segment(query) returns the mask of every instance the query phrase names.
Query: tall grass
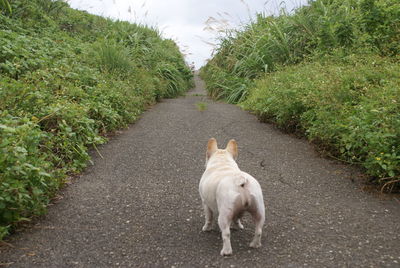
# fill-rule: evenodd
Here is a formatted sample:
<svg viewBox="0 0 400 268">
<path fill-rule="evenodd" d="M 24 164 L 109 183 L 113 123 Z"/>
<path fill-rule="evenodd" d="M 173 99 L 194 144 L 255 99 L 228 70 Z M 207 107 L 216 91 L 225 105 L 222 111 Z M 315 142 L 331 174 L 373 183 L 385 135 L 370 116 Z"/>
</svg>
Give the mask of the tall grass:
<svg viewBox="0 0 400 268">
<path fill-rule="evenodd" d="M 254 79 L 265 73 L 271 72 L 282 66 L 298 63 L 312 56 L 328 54 L 337 49 L 342 49 L 346 51 L 374 51 L 384 56 L 394 56 L 400 51 L 400 39 L 399 35 L 400 21 L 400 3 L 395 0 L 316 0 L 296 10 L 294 14 L 289 14 L 283 11 L 279 16 L 266 16 L 258 13 L 255 20 L 248 25 L 241 31 L 233 31 L 227 34 L 218 47 L 214 57 L 203 70 L 203 75 L 207 75 L 208 66 L 218 67 L 223 71 L 242 78 Z M 227 89 L 221 89 L 236 95 L 247 94 L 240 86 Z M 230 94 L 226 93 L 217 95 L 225 96 Z M 237 101 L 238 97 L 231 100 Z M 214 86 L 210 83 L 209 88 Z"/>
<path fill-rule="evenodd" d="M 291 13 L 283 11 L 277 16 L 267 16 L 259 13 L 254 20 L 239 30 L 229 31 L 217 47 L 214 56 L 201 71 L 201 76 L 205 79 L 209 95 L 215 98 L 221 98 L 231 103 L 241 103 L 245 108 L 256 112 L 262 119 L 275 123 L 286 130 L 300 132 L 329 151 L 335 157 L 348 162 L 360 164 L 376 181 L 383 182 L 383 189 L 391 189 L 400 182 L 399 122 L 398 76 L 400 44 L 400 2 L 395 0 L 315 0 Z"/>
<path fill-rule="evenodd" d="M 125 46 L 114 43 L 106 42 L 102 41 L 98 46 L 98 56 L 100 68 L 105 71 L 112 72 L 116 72 L 124 74 L 128 74 L 131 70 L 132 72 L 133 65 L 130 58 L 129 50 Z"/>
<path fill-rule="evenodd" d="M 12 13 L 12 9 L 10 4 L 8 0 L 0 0 L 0 11 L 8 12 L 10 14 Z"/>
</svg>

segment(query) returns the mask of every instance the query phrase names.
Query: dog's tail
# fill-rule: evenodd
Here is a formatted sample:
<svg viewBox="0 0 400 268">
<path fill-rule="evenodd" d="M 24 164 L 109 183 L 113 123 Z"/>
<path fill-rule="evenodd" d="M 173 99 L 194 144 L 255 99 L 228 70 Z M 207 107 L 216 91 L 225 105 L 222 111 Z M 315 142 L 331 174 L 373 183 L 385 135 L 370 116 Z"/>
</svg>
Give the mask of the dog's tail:
<svg viewBox="0 0 400 268">
<path fill-rule="evenodd" d="M 241 175 L 237 176 L 235 179 L 235 183 L 237 186 L 244 187 L 244 186 L 247 182 L 247 178 L 245 176 Z"/>
<path fill-rule="evenodd" d="M 240 195 L 241 202 L 244 207 L 249 207 L 251 204 L 251 196 L 249 191 L 247 188 L 248 180 L 245 176 L 241 175 L 236 178 L 235 183 L 238 186 L 238 190 Z"/>
</svg>

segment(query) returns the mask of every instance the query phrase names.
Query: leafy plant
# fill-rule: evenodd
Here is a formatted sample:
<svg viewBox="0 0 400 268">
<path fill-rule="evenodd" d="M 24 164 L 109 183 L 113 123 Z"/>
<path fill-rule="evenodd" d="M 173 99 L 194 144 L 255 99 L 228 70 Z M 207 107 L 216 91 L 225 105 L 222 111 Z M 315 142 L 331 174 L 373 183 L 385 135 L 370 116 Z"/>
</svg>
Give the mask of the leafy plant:
<svg viewBox="0 0 400 268">
<path fill-rule="evenodd" d="M 400 3 L 394 0 L 315 0 L 289 13 L 283 10 L 278 16 L 257 15 L 256 19 L 238 30 L 229 31 L 221 40 L 214 56 L 201 71 L 201 75 L 206 81 L 208 94 L 217 99 L 224 99 L 231 103 L 238 103 L 247 109 L 254 111 L 264 121 L 273 122 L 283 129 L 300 133 L 327 150 L 331 155 L 344 161 L 361 165 L 377 182 L 381 182 L 385 190 L 392 190 L 396 185 L 400 185 L 398 129 L 399 99 L 398 91 L 399 85 Z"/>
<path fill-rule="evenodd" d="M 134 122 L 146 107 L 162 97 L 171 97 L 183 92 L 192 85 L 190 71 L 173 40 L 163 40 L 158 31 L 145 26 L 123 22 L 116 22 L 69 8 L 64 2 L 47 0 L 17 0 L 13 1 L 0 0 L 0 8 L 7 2 L 11 5 L 13 12 L 0 12 L 0 240 L 20 222 L 27 221 L 33 216 L 45 213 L 47 204 L 62 184 L 67 176 L 80 172 L 90 159 L 88 150 L 106 141 L 105 135 Z"/>
<path fill-rule="evenodd" d="M 399 141 L 400 125 L 399 117 L 400 105 L 400 95 L 398 89 L 400 85 L 400 66 L 395 59 L 387 59 L 371 55 L 364 55 L 362 59 L 354 56 L 343 58 L 330 57 L 318 62 L 306 63 L 284 68 L 257 81 L 248 99 L 241 104 L 244 108 L 254 111 L 261 119 L 274 122 L 285 130 L 302 132 L 311 140 L 328 150 L 334 156 L 347 162 L 363 166 L 370 175 L 391 187 L 390 182 L 396 183 L 400 175 L 400 145 Z"/>
</svg>

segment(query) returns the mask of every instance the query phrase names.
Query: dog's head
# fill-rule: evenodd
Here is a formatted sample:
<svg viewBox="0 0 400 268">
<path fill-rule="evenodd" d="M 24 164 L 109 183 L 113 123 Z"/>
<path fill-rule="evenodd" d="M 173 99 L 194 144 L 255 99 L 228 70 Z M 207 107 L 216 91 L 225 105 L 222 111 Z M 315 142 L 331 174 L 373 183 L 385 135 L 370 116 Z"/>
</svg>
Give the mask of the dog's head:
<svg viewBox="0 0 400 268">
<path fill-rule="evenodd" d="M 238 155 L 238 149 L 237 142 L 233 139 L 231 139 L 228 143 L 226 148 L 224 149 L 218 149 L 217 142 L 215 138 L 210 138 L 208 142 L 206 156 L 206 166 L 208 162 L 212 157 L 229 158 L 233 158 L 231 159 L 236 160 Z"/>
</svg>

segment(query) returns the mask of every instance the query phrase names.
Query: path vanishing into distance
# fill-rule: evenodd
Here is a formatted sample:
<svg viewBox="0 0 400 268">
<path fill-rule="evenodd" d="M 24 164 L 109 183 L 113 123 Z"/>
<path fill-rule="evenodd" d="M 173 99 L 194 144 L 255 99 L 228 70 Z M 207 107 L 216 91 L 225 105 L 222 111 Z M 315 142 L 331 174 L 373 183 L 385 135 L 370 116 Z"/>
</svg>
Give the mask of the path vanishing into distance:
<svg viewBox="0 0 400 268">
<path fill-rule="evenodd" d="M 60 198 L 49 207 L 48 214 L 34 221 L 29 228 L 21 230 L 7 239 L 0 248 L 0 264 L 6 267 L 366 267 L 400 267 L 400 201 L 392 196 L 383 196 L 363 191 L 357 170 L 320 156 L 308 142 L 283 133 L 268 124 L 260 123 L 255 116 L 233 105 L 213 102 L 207 98 L 203 82 L 196 76 L 196 88 L 190 91 L 184 97 L 164 100 L 144 113 L 140 120 L 99 148 L 102 157 L 93 151 L 93 162 L 82 175 L 60 193 Z M 238 164 L 241 169 L 253 175 L 261 183 L 266 205 L 266 223 L 263 230 L 262 248 L 252 250 L 248 245 L 253 235 L 253 225 L 248 215 L 243 221 L 245 229 L 241 231 L 233 231 L 231 236 L 233 255 L 229 257 L 219 256 L 222 244 L 219 231 L 201 232 L 204 218 L 197 185 L 204 170 L 206 145 L 209 137 L 215 137 L 222 148 L 230 138 L 236 139 L 239 146 Z M 208 102 L 207 108 L 201 112 L 196 105 L 200 102 Z"/>
</svg>

